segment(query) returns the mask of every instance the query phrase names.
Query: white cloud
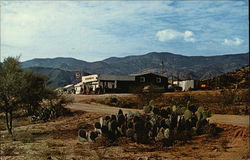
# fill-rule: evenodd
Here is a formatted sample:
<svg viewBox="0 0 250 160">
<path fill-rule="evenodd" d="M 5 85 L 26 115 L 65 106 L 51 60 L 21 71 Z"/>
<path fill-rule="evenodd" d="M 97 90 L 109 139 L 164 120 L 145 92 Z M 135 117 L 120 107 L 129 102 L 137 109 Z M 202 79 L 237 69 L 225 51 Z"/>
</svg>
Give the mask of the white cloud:
<svg viewBox="0 0 250 160">
<path fill-rule="evenodd" d="M 237 37 L 232 40 L 228 39 L 224 39 L 224 40 L 223 44 L 228 45 L 236 45 L 237 46 L 243 43 L 245 41 Z"/>
<path fill-rule="evenodd" d="M 193 32 L 191 31 L 185 31 L 184 34 L 184 40 L 188 42 L 195 42 L 196 40 L 197 39 L 193 38 Z"/>
<path fill-rule="evenodd" d="M 60 42 L 64 40 L 68 42 L 68 38 L 71 38 L 71 41 L 79 40 L 83 43 L 91 43 L 92 48 L 98 48 L 96 39 L 100 39 L 101 46 L 103 43 L 103 39 L 107 39 L 110 41 L 119 41 L 123 33 L 122 27 L 129 30 L 129 28 L 123 27 L 125 23 L 137 27 L 138 24 L 146 26 L 148 22 L 140 16 L 151 13 L 159 14 L 171 9 L 168 5 L 171 2 L 151 2 L 143 5 L 141 2 L 100 2 L 94 1 L 96 2 L 49 2 L 51 3 L 43 2 L 17 2 L 3 3 L 1 8 L 2 16 L 1 22 L 2 34 L 1 33 L 2 43 L 10 46 L 23 47 L 29 47 L 38 44 L 44 47 L 44 42 L 56 45 Z M 120 35 L 113 34 L 116 30 Z M 82 44 L 79 46 L 83 49 Z M 124 44 L 120 45 L 124 47 Z"/>
<path fill-rule="evenodd" d="M 171 29 L 167 29 L 159 31 L 156 34 L 157 39 L 162 42 L 168 41 L 174 39 L 179 38 L 183 38 L 184 41 L 189 42 L 194 42 L 197 40 L 192 36 L 194 35 L 192 31 L 188 31 L 188 30 L 182 33 L 183 32 L 179 32 Z"/>
<path fill-rule="evenodd" d="M 180 36 L 181 34 L 181 33 L 174 30 L 168 29 L 160 31 L 159 30 L 156 34 L 156 35 L 159 41 L 163 41 L 162 42 L 174 39 Z"/>
</svg>

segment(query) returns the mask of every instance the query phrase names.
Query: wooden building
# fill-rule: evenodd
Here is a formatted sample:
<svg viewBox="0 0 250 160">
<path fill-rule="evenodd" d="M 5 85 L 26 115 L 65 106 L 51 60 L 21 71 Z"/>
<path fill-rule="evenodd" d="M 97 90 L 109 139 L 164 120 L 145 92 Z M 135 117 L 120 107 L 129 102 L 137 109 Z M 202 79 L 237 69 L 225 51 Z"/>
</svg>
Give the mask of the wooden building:
<svg viewBox="0 0 250 160">
<path fill-rule="evenodd" d="M 83 89 L 82 88 L 83 93 L 99 93 L 97 94 L 104 93 L 108 93 L 117 92 L 115 93 L 122 92 L 128 92 L 128 90 L 127 88 L 134 83 L 135 79 L 135 77 L 134 76 L 126 75 L 117 75 L 99 74 L 95 74 L 93 75 L 83 76 L 82 79 L 83 87 L 82 85 Z"/>
<path fill-rule="evenodd" d="M 108 93 L 124 93 L 133 92 L 137 87 L 142 88 L 146 86 L 152 86 L 160 88 L 164 91 L 166 91 L 168 86 L 168 78 L 164 76 L 152 73 L 147 73 L 145 74 L 123 75 L 117 75 L 99 74 L 95 74 L 86 76 L 82 76 L 82 81 L 79 83 L 75 85 L 75 93 L 78 94 L 88 94 L 93 93 L 97 94 Z"/>
<path fill-rule="evenodd" d="M 168 87 L 168 78 L 162 75 L 153 73 L 147 73 L 143 74 L 136 74 L 132 75 L 135 76 L 135 86 L 156 86 L 162 88 L 166 91 Z"/>
</svg>

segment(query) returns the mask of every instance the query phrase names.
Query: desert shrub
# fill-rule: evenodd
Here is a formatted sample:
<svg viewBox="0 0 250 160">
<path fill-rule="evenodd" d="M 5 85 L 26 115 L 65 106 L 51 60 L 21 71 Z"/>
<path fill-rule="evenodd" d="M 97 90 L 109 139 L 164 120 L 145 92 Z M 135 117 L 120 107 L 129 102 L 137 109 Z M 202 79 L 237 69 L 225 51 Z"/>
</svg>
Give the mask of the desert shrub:
<svg viewBox="0 0 250 160">
<path fill-rule="evenodd" d="M 110 103 L 117 103 L 118 101 L 119 100 L 115 97 L 110 97 L 109 100 L 110 98 Z"/>
<path fill-rule="evenodd" d="M 45 122 L 51 119 L 54 119 L 60 116 L 63 116 L 72 115 L 72 113 L 69 108 L 65 108 L 66 105 L 73 102 L 74 101 L 70 98 L 69 98 L 62 94 L 56 94 L 47 101 L 43 103 L 42 108 L 32 117 L 32 121 L 41 120 L 45 121 Z"/>
<path fill-rule="evenodd" d="M 236 101 L 237 97 L 237 91 L 238 93 L 237 89 L 223 89 L 220 91 L 221 103 L 222 103 L 224 107 L 234 105 Z"/>
<path fill-rule="evenodd" d="M 138 104 L 142 106 L 146 105 L 152 100 L 156 100 L 162 97 L 163 97 L 163 90 L 160 88 L 156 86 L 146 86 L 144 87 L 138 87 L 134 89 L 133 93 L 135 93 L 137 97 L 138 103 Z"/>
<path fill-rule="evenodd" d="M 174 105 L 179 106 L 186 107 L 190 105 L 194 105 L 199 103 L 199 102 L 195 97 L 191 95 L 186 93 L 187 94 L 185 94 L 181 96 L 172 97 L 168 98 L 165 99 L 166 105 L 170 105 L 170 106 Z"/>
<path fill-rule="evenodd" d="M 240 90 L 235 93 L 237 93 L 236 96 L 236 103 L 238 104 L 242 104 L 247 103 L 245 104 L 250 105 L 250 99 L 249 92 L 250 94 L 249 89 L 243 89 L 245 90 Z"/>
<path fill-rule="evenodd" d="M 220 99 L 219 104 L 217 105 L 221 106 L 219 109 L 219 113 L 237 114 L 249 114 L 249 90 L 230 89 L 229 89 L 223 89 L 219 92 L 218 96 Z"/>
<path fill-rule="evenodd" d="M 123 108 L 140 108 L 137 106 L 139 106 L 138 102 L 134 99 L 130 99 L 119 97 L 114 97 L 113 96 L 105 98 L 103 101 L 98 101 L 98 103 L 99 103 L 112 106 Z"/>
</svg>

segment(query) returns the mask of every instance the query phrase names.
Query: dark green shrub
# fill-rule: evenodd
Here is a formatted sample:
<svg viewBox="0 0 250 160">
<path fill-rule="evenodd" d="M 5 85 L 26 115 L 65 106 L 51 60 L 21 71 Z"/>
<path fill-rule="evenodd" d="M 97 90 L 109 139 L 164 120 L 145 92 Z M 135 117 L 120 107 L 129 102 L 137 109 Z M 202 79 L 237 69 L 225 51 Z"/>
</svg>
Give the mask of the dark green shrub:
<svg viewBox="0 0 250 160">
<path fill-rule="evenodd" d="M 115 97 L 110 97 L 110 103 L 117 103 L 118 101 L 119 100 Z"/>
</svg>

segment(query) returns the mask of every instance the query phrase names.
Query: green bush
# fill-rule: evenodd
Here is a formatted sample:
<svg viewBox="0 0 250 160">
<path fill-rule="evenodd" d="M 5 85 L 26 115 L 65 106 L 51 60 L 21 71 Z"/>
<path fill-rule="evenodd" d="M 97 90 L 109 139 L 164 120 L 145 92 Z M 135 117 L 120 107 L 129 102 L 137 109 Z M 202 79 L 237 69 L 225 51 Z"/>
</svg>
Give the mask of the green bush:
<svg viewBox="0 0 250 160">
<path fill-rule="evenodd" d="M 47 102 L 42 105 L 43 107 L 37 112 L 35 116 L 32 117 L 32 121 L 41 120 L 45 121 L 45 122 L 51 119 L 54 119 L 60 116 L 63 116 L 72 115 L 72 113 L 69 108 L 65 108 L 66 105 L 73 102 L 73 100 L 64 96 L 65 95 L 60 94 L 56 94 L 56 95 L 50 98 L 48 102 Z"/>
<path fill-rule="evenodd" d="M 237 90 L 235 89 L 224 89 L 220 91 L 221 102 L 223 105 L 223 106 L 227 107 L 225 106 L 230 106 L 235 104 L 237 95 Z"/>
<path fill-rule="evenodd" d="M 115 97 L 110 97 L 110 103 L 117 103 L 118 101 L 119 100 Z"/>
</svg>

